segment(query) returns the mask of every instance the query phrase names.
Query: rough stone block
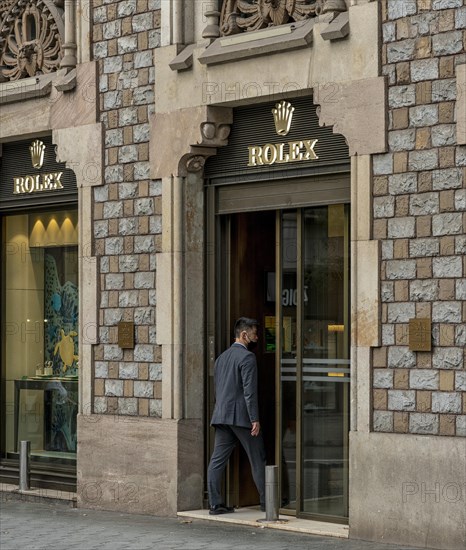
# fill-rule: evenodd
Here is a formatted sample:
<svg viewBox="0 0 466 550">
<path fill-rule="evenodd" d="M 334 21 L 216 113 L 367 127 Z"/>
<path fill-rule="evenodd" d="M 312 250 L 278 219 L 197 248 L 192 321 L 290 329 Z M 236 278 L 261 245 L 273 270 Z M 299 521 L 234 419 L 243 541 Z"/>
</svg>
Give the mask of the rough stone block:
<svg viewBox="0 0 466 550">
<path fill-rule="evenodd" d="M 154 385 L 152 381 L 134 381 L 134 396 L 144 398 L 152 398 L 154 393 L 153 388 L 154 390 Z"/>
<path fill-rule="evenodd" d="M 439 212 L 439 193 L 425 193 L 413 195 L 410 198 L 409 211 L 411 215 L 417 216 L 424 215 L 435 214 Z"/>
<path fill-rule="evenodd" d="M 411 282 L 410 287 L 410 299 L 415 302 L 424 301 L 432 301 L 438 298 L 439 290 L 438 286 L 438 282 L 434 280 L 416 280 Z"/>
<path fill-rule="evenodd" d="M 160 30 L 150 30 L 148 34 L 148 44 L 149 48 L 153 49 L 161 46 L 161 34 Z M 150 79 L 150 81 L 154 82 L 155 81 Z"/>
<path fill-rule="evenodd" d="M 138 304 L 139 299 L 138 292 L 134 290 L 127 290 L 119 293 L 118 299 L 118 303 L 119 307 L 123 308 L 136 307 Z"/>
<path fill-rule="evenodd" d="M 410 351 L 407 346 L 393 346 L 388 349 L 388 367 L 398 369 L 400 368 L 405 369 L 414 368 L 416 365 L 416 356 L 414 352 Z"/>
<path fill-rule="evenodd" d="M 463 232 L 462 223 L 462 213 L 445 213 L 443 214 L 438 214 L 433 216 L 432 223 L 432 232 L 434 236 L 448 235 L 459 234 Z"/>
<path fill-rule="evenodd" d="M 398 217 L 396 218 L 392 218 L 388 220 L 388 238 L 411 238 L 415 236 L 415 217 Z"/>
<path fill-rule="evenodd" d="M 432 101 L 434 102 L 451 101 L 456 99 L 457 92 L 456 87 L 456 79 L 444 79 L 432 82 Z"/>
<path fill-rule="evenodd" d="M 133 125 L 138 122 L 138 112 L 137 107 L 128 107 L 119 110 L 119 126 L 124 126 Z"/>
<path fill-rule="evenodd" d="M 137 4 L 136 0 L 124 0 L 120 2 L 119 1 L 117 9 L 118 17 L 122 17 L 121 18 L 129 16 L 135 13 Z"/>
<path fill-rule="evenodd" d="M 136 344 L 134 351 L 134 360 L 144 362 L 154 362 L 154 349 L 152 345 L 148 345 Z"/>
<path fill-rule="evenodd" d="M 152 85 L 141 87 L 134 89 L 133 99 L 134 105 L 147 105 L 153 103 L 154 99 L 154 90 Z"/>
<path fill-rule="evenodd" d="M 410 387 L 411 389 L 424 390 L 439 390 L 439 371 L 434 370 L 430 369 L 414 369 L 409 372 Z"/>
<path fill-rule="evenodd" d="M 386 346 L 390 346 L 395 345 L 395 325 L 389 325 L 386 324 L 382 325 L 382 345 Z"/>
<path fill-rule="evenodd" d="M 465 6 L 461 8 L 455 11 L 455 28 L 458 29 L 465 29 L 466 27 L 466 6 Z"/>
<path fill-rule="evenodd" d="M 411 413 L 409 420 L 409 433 L 419 434 L 434 435 L 438 433 L 439 427 L 439 422 L 438 415 L 429 413 Z"/>
<path fill-rule="evenodd" d="M 466 391 L 466 372 L 464 371 L 457 371 L 455 374 L 455 390 L 460 391 Z"/>
<path fill-rule="evenodd" d="M 381 197 L 375 197 L 373 201 L 373 210 L 375 218 L 385 218 L 394 216 L 395 210 L 395 198 L 391 196 L 385 196 Z"/>
<path fill-rule="evenodd" d="M 462 174 L 460 169 L 456 168 L 452 168 L 453 169 L 434 170 L 432 179 L 433 189 L 436 190 L 454 189 L 461 188 L 462 184 Z"/>
<path fill-rule="evenodd" d="M 432 397 L 432 412 L 443 413 L 460 413 L 462 409 L 461 408 L 461 393 L 445 392 L 433 392 Z"/>
<path fill-rule="evenodd" d="M 417 173 L 403 173 L 389 176 L 389 182 L 388 186 L 390 194 L 396 195 L 401 194 L 415 193 L 417 190 Z"/>
<path fill-rule="evenodd" d="M 415 304 L 407 302 L 395 302 L 387 304 L 388 316 L 388 323 L 407 323 L 410 319 L 415 317 Z"/>
<path fill-rule="evenodd" d="M 433 169 L 438 168 L 438 150 L 421 150 L 419 151 L 411 151 L 409 154 L 409 169 L 416 171 L 432 170 Z"/>
<path fill-rule="evenodd" d="M 416 14 L 417 8 L 416 3 L 412 2 L 396 0 L 388 0 L 388 6 L 387 4 L 388 13 L 388 17 L 390 20 L 394 20 L 406 17 L 410 15 Z"/>
<path fill-rule="evenodd" d="M 432 8 L 435 10 L 440 10 L 458 7 L 462 6 L 462 4 L 463 0 L 432 0 Z"/>
<path fill-rule="evenodd" d="M 394 241 L 390 240 L 383 240 L 381 246 L 381 256 L 382 260 L 393 259 L 394 257 Z"/>
<path fill-rule="evenodd" d="M 125 36 L 118 38 L 117 42 L 118 48 L 118 54 L 124 54 L 133 52 L 137 51 L 138 47 L 137 35 L 131 35 L 129 36 Z"/>
<path fill-rule="evenodd" d="M 434 369 L 463 369 L 463 349 L 454 347 L 439 347 L 434 349 L 432 360 L 432 365 Z"/>
<path fill-rule="evenodd" d="M 432 46 L 434 55 L 440 56 L 451 55 L 456 53 L 460 53 L 463 49 L 463 37 L 461 31 L 453 31 L 451 32 L 441 33 L 437 34 L 432 37 Z"/>
<path fill-rule="evenodd" d="M 153 289 L 155 285 L 155 274 L 152 272 L 139 272 L 135 274 L 135 288 L 140 289 Z"/>
<path fill-rule="evenodd" d="M 136 145 L 127 145 L 119 148 L 118 155 L 118 162 L 123 164 L 126 163 L 133 162 L 137 161 L 138 157 L 138 149 Z"/>
<path fill-rule="evenodd" d="M 433 277 L 441 278 L 462 277 L 462 257 L 443 257 L 433 258 Z"/>
<path fill-rule="evenodd" d="M 388 260 L 386 267 L 386 275 L 387 279 L 391 280 L 414 279 L 416 275 L 416 260 Z"/>
<path fill-rule="evenodd" d="M 123 288 L 124 288 L 124 277 L 122 274 L 116 273 L 110 273 L 106 275 L 105 276 L 105 289 L 108 290 L 119 290 Z"/>
<path fill-rule="evenodd" d="M 146 50 L 148 51 L 137 52 L 134 56 L 134 68 L 136 69 L 145 67 L 149 67 L 153 65 L 153 57 L 152 50 Z"/>
<path fill-rule="evenodd" d="M 439 115 L 437 105 L 421 105 L 409 109 L 409 120 L 411 125 L 416 127 L 420 127 L 431 126 L 437 124 Z"/>
<path fill-rule="evenodd" d="M 153 381 L 161 381 L 162 379 L 162 364 L 160 363 L 154 363 L 149 365 L 149 379 Z"/>
<path fill-rule="evenodd" d="M 108 43 L 105 41 L 101 42 L 98 42 L 93 44 L 93 49 L 94 59 L 98 60 L 99 59 L 104 59 L 108 57 Z"/>
<path fill-rule="evenodd" d="M 105 396 L 114 396 L 118 397 L 123 395 L 123 384 L 124 384 L 122 380 L 108 379 L 106 380 L 105 381 Z"/>
<path fill-rule="evenodd" d="M 142 13 L 134 16 L 132 20 L 132 24 L 133 32 L 141 32 L 152 29 L 154 25 L 153 22 L 153 12 L 147 12 L 146 13 Z"/>
<path fill-rule="evenodd" d="M 458 300 L 466 300 L 466 279 L 460 279 L 455 282 L 456 287 L 455 298 Z"/>
<path fill-rule="evenodd" d="M 389 107 L 394 108 L 406 107 L 414 105 L 416 101 L 415 89 L 415 85 L 413 83 L 412 85 L 394 86 L 389 88 Z"/>
<path fill-rule="evenodd" d="M 457 191 L 455 193 L 455 198 L 454 196 L 455 205 L 455 209 L 458 210 L 462 210 L 462 211 L 466 210 L 466 190 L 462 189 L 463 190 Z"/>
<path fill-rule="evenodd" d="M 137 403 L 137 399 L 133 397 L 128 397 L 124 398 L 118 398 L 117 412 L 119 415 L 136 416 L 138 413 Z"/>
<path fill-rule="evenodd" d="M 125 255 L 118 258 L 120 272 L 125 273 L 129 273 L 134 272 L 138 270 L 139 264 L 138 256 L 132 255 Z"/>
<path fill-rule="evenodd" d="M 388 390 L 388 409 L 393 410 L 414 411 L 416 402 L 415 395 L 415 391 L 407 390 Z"/>
<path fill-rule="evenodd" d="M 121 36 L 121 20 L 116 19 L 118 20 L 110 21 L 108 22 L 103 24 L 103 35 L 104 39 L 109 40 Z"/>
<path fill-rule="evenodd" d="M 388 44 L 387 47 L 387 59 L 388 63 L 396 63 L 402 61 L 407 61 L 411 60 L 414 56 L 415 48 L 415 40 L 411 39 L 407 39 Z"/>
<path fill-rule="evenodd" d="M 100 361 L 96 361 L 94 366 L 95 370 L 95 377 L 98 378 L 107 378 L 108 376 L 108 363 Z"/>
<path fill-rule="evenodd" d="M 134 164 L 134 179 L 138 181 L 144 180 L 148 180 L 150 177 L 150 163 L 148 162 L 139 162 Z"/>
<path fill-rule="evenodd" d="M 374 431 L 383 432 L 393 432 L 393 412 L 387 411 L 374 411 L 373 416 L 373 427 Z"/>
<path fill-rule="evenodd" d="M 434 126 L 432 129 L 432 135 L 431 133 L 432 141 L 432 145 L 435 147 L 442 147 L 456 144 L 456 125 L 448 124 L 441 124 L 443 125 Z"/>
<path fill-rule="evenodd" d="M 439 75 L 438 63 L 438 59 L 434 58 L 435 59 L 428 59 L 416 60 L 411 63 L 411 78 L 413 82 L 417 82 L 437 79 Z"/>
<path fill-rule="evenodd" d="M 439 243 L 438 239 L 428 238 L 420 239 L 416 239 L 410 240 L 409 245 L 409 253 L 411 257 L 422 257 L 435 256 L 439 254 Z"/>
<path fill-rule="evenodd" d="M 384 281 L 381 285 L 381 300 L 385 303 L 394 301 L 394 286 L 393 282 L 388 282 Z"/>
<path fill-rule="evenodd" d="M 137 363 L 121 362 L 119 365 L 119 378 L 124 379 L 137 379 L 138 377 L 138 367 Z"/>
<path fill-rule="evenodd" d="M 388 369 L 374 369 L 374 383 L 373 381 L 374 388 L 389 389 L 393 388 L 393 371 Z"/>
<path fill-rule="evenodd" d="M 150 128 L 148 123 L 143 123 L 145 124 L 140 124 L 133 127 L 133 131 L 134 141 L 136 143 L 148 142 L 150 137 Z"/>
<path fill-rule="evenodd" d="M 389 132 L 388 137 L 389 144 L 390 150 L 395 151 L 404 151 L 414 149 L 415 145 L 416 134 L 414 129 L 409 129 L 405 130 L 401 130 Z"/>
</svg>

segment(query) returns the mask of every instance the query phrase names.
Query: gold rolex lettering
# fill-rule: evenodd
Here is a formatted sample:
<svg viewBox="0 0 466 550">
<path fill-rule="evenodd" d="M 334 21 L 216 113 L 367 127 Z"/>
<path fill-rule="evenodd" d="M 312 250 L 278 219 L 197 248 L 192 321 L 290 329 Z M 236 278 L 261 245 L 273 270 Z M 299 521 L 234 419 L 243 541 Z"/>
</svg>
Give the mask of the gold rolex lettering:
<svg viewBox="0 0 466 550">
<path fill-rule="evenodd" d="M 249 156 L 249 167 L 278 164 L 283 164 L 291 162 L 316 160 L 319 158 L 314 149 L 319 139 L 306 140 L 292 141 L 286 143 L 278 143 L 274 144 L 268 143 L 263 146 L 248 146 Z"/>
<path fill-rule="evenodd" d="M 279 143 L 281 144 L 277 144 L 278 154 L 277 164 L 278 163 L 285 163 L 289 162 L 290 158 L 289 153 L 284 153 L 284 149 L 285 145 L 284 143 Z"/>
<path fill-rule="evenodd" d="M 315 160 L 319 158 L 316 154 L 314 150 L 314 148 L 318 140 L 314 139 L 315 140 L 306 140 L 303 142 L 306 150 L 305 155 L 304 153 L 305 160 Z"/>
<path fill-rule="evenodd" d="M 27 175 L 23 177 L 17 177 L 13 178 L 13 194 L 27 194 L 44 191 L 48 191 L 62 189 L 64 188 L 61 179 L 63 172 L 57 172 L 55 173 L 51 173 L 40 175 L 41 174 L 31 175 Z"/>
<path fill-rule="evenodd" d="M 250 146 L 249 148 L 248 146 L 249 152 L 249 161 L 248 166 L 252 166 L 263 165 L 262 158 L 262 148 L 258 146 Z"/>
<path fill-rule="evenodd" d="M 263 149 L 263 162 L 268 165 L 271 165 L 275 163 L 277 158 L 277 151 L 276 147 L 272 144 L 266 144 Z"/>
</svg>

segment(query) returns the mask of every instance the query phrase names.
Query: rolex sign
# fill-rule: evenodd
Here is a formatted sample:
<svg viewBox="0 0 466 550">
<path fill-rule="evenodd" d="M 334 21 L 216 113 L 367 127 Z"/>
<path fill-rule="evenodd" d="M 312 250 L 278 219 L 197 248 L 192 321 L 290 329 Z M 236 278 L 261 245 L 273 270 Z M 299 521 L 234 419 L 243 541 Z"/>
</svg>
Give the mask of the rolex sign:
<svg viewBox="0 0 466 550">
<path fill-rule="evenodd" d="M 55 148 L 49 135 L 19 142 L 3 144 L 0 171 L 0 210 L 26 205 L 32 203 L 37 205 L 61 202 L 71 202 L 73 197 L 75 201 L 77 195 L 76 178 L 74 172 L 66 167 L 65 163 L 56 163 Z"/>
</svg>

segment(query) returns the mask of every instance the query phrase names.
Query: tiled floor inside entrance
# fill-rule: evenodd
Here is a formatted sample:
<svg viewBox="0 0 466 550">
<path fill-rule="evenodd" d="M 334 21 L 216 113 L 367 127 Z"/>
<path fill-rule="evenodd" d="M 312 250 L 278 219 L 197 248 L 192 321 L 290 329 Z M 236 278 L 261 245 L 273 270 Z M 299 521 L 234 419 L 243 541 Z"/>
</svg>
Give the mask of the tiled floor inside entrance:
<svg viewBox="0 0 466 550">
<path fill-rule="evenodd" d="M 234 513 L 214 516 L 209 515 L 208 510 L 203 509 L 183 512 L 178 512 L 178 517 L 189 519 L 197 519 L 227 523 L 247 525 L 262 528 L 270 528 L 324 536 L 331 536 L 341 538 L 348 538 L 349 529 L 347 525 L 344 525 L 301 519 L 291 516 L 280 515 L 278 522 L 268 523 L 261 523 L 256 520 L 261 519 L 265 519 L 265 512 L 261 512 L 258 508 L 248 508 L 237 508 Z"/>
</svg>

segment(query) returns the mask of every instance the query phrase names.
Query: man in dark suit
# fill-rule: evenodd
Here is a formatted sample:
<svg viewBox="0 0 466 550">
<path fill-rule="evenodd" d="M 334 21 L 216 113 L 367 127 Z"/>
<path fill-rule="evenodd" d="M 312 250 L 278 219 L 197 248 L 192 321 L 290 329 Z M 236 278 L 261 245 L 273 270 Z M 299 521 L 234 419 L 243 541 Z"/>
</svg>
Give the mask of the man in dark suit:
<svg viewBox="0 0 466 550">
<path fill-rule="evenodd" d="M 247 454 L 251 465 L 253 478 L 259 493 L 261 509 L 265 510 L 265 449 L 260 426 L 257 384 L 257 369 L 256 356 L 247 348 L 257 343 L 258 337 L 258 321 L 241 316 L 235 323 L 235 341 L 230 348 L 221 354 L 216 361 L 214 375 L 216 401 L 210 425 L 215 426 L 215 443 L 207 474 L 208 488 L 210 507 L 209 514 L 214 515 L 229 513 L 235 510 L 231 507 L 227 507 L 221 495 L 221 484 L 224 471 L 229 458 L 238 441 L 240 442 Z"/>
</svg>

